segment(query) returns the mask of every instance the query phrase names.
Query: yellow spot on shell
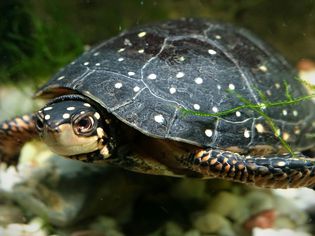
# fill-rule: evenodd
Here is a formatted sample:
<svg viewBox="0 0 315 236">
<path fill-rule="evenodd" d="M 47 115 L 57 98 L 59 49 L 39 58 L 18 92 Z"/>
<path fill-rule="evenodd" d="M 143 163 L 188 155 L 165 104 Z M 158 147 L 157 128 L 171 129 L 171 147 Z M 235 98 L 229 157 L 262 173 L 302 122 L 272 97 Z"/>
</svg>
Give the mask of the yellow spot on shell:
<svg viewBox="0 0 315 236">
<path fill-rule="evenodd" d="M 265 129 L 263 125 L 259 123 L 255 125 L 256 130 L 257 128 L 258 133 L 262 133 L 265 132 Z"/>
<path fill-rule="evenodd" d="M 268 70 L 268 69 L 265 65 L 261 65 L 260 67 L 259 65 L 259 70 L 261 70 L 263 72 L 267 72 Z"/>
<path fill-rule="evenodd" d="M 138 37 L 141 38 L 145 36 L 146 34 L 146 32 L 140 32 L 139 34 L 138 32 Z"/>
<path fill-rule="evenodd" d="M 100 114 L 97 112 L 96 113 L 95 111 L 94 116 L 98 121 L 100 118 Z"/>
<path fill-rule="evenodd" d="M 290 137 L 289 133 L 285 132 L 284 131 L 283 135 L 282 135 L 284 140 L 287 141 Z"/>
</svg>

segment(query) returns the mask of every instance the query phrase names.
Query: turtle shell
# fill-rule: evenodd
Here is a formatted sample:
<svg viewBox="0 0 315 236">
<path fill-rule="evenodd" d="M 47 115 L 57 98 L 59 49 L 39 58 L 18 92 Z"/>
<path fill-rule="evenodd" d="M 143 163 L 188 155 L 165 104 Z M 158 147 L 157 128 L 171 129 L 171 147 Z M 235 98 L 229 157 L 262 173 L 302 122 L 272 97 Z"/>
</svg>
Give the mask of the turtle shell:
<svg viewBox="0 0 315 236">
<path fill-rule="evenodd" d="M 38 91 L 37 95 L 42 96 L 53 93 L 56 89 L 67 88 L 91 98 L 123 122 L 152 137 L 163 138 L 185 142 L 200 146 L 221 148 L 236 147 L 246 149 L 259 145 L 280 146 L 280 137 L 295 148 L 304 149 L 312 145 L 315 140 L 308 140 L 305 134 L 313 132 L 312 122 L 314 121 L 314 103 L 308 99 L 295 103 L 283 105 L 279 103 L 302 98 L 307 95 L 307 91 L 297 78 L 295 71 L 286 60 L 265 43 L 245 29 L 222 23 L 212 22 L 201 19 L 180 19 L 142 26 L 123 32 L 118 36 L 102 43 L 84 54 L 63 69 Z"/>
</svg>

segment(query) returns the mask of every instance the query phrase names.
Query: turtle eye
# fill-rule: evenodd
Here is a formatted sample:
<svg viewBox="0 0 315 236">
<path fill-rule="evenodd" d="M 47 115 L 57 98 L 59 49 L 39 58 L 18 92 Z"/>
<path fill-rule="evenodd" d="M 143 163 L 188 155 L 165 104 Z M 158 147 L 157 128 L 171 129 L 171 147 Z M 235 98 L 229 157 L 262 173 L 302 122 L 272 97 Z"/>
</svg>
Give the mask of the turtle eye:
<svg viewBox="0 0 315 236">
<path fill-rule="evenodd" d="M 92 133 L 95 129 L 96 125 L 96 123 L 92 115 L 87 115 L 82 117 L 82 116 L 75 119 L 73 126 L 75 133 L 81 135 L 88 135 Z"/>
<path fill-rule="evenodd" d="M 38 131 L 42 131 L 44 127 L 44 125 L 42 119 L 38 116 L 36 117 L 35 126 Z"/>
</svg>

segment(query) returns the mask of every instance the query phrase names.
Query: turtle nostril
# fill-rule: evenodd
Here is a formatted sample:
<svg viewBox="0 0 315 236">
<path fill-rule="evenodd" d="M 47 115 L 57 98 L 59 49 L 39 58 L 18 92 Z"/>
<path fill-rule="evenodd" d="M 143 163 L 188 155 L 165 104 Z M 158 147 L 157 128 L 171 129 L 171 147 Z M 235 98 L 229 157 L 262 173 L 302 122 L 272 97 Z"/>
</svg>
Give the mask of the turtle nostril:
<svg viewBox="0 0 315 236">
<path fill-rule="evenodd" d="M 42 121 L 38 116 L 35 123 L 35 125 L 38 131 L 42 131 L 44 127 L 43 121 Z"/>
<path fill-rule="evenodd" d="M 55 127 L 51 129 L 53 132 L 57 133 L 61 132 L 60 131 L 59 127 Z"/>
</svg>

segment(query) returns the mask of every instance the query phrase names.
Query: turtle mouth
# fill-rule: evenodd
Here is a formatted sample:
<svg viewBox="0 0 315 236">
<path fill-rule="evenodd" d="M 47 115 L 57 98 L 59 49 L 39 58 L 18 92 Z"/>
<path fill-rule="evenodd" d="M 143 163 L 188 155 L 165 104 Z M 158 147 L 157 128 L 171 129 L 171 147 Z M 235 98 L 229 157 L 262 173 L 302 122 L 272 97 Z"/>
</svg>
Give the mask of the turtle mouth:
<svg viewBox="0 0 315 236">
<path fill-rule="evenodd" d="M 56 127 L 52 127 L 46 128 L 40 133 L 41 138 L 52 151 L 60 155 L 65 156 L 69 156 L 76 155 L 93 152 L 100 149 L 100 139 L 97 134 L 89 136 L 80 136 L 75 133 L 72 128 L 71 124 L 63 124 Z"/>
<path fill-rule="evenodd" d="M 63 156 L 67 158 L 78 160 L 86 162 L 92 162 L 106 159 L 110 157 L 114 148 L 103 129 L 100 127 L 97 128 L 95 134 L 88 136 L 82 136 L 78 135 L 73 129 L 71 124 L 63 124 L 56 127 L 45 127 L 40 134 L 41 139 L 44 141 L 51 151 L 59 155 Z"/>
</svg>

